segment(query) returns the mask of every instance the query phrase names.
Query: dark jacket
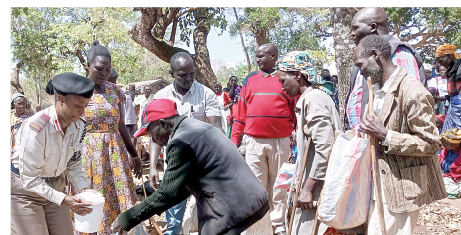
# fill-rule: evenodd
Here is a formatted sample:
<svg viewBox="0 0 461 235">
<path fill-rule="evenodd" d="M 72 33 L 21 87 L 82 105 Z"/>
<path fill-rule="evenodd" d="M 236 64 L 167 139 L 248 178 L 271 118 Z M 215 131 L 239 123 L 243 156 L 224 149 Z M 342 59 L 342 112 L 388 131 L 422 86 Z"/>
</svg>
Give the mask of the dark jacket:
<svg viewBox="0 0 461 235">
<path fill-rule="evenodd" d="M 415 57 L 419 69 L 420 81 L 426 88 L 427 86 L 427 80 L 421 57 L 419 55 L 416 51 L 411 45 L 406 42 L 402 42 L 391 35 L 382 36 L 388 40 L 391 46 L 391 55 L 393 55 L 398 47 L 404 47 L 410 50 Z M 364 80 L 362 89 L 361 114 L 362 119 L 364 114 L 365 106 L 368 102 L 369 95 L 368 92 L 368 86 L 366 80 Z M 353 88 L 354 88 L 355 80 L 357 76 L 360 71 L 360 68 L 354 65 L 351 75 L 349 86 L 349 91 L 348 95 L 346 99 L 345 105 L 347 105 L 349 98 Z M 344 116 L 345 130 L 350 130 L 349 122 L 347 118 L 347 114 Z"/>
<path fill-rule="evenodd" d="M 166 150 L 168 165 L 163 181 L 158 190 L 137 206 L 130 209 L 119 216 L 120 224 L 124 230 L 129 230 L 137 224 L 155 214 L 159 214 L 172 206 L 177 204 L 192 194 L 196 198 L 199 227 L 199 234 L 208 234 L 212 235 L 225 233 L 236 226 L 243 230 L 252 223 L 247 223 L 241 228 L 241 224 L 253 216 L 259 216 L 253 222 L 258 220 L 267 212 L 268 194 L 260 182 L 252 172 L 232 142 L 222 133 L 210 124 L 182 116 L 176 119 Z"/>
</svg>

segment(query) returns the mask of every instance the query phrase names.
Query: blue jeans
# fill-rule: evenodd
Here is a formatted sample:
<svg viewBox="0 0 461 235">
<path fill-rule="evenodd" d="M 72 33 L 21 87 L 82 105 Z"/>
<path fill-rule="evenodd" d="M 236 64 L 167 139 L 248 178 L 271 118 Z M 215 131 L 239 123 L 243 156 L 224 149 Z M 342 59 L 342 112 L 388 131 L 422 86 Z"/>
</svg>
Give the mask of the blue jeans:
<svg viewBox="0 0 461 235">
<path fill-rule="evenodd" d="M 178 204 L 170 208 L 166 211 L 166 222 L 168 222 L 168 230 L 164 232 L 164 235 L 179 235 L 181 228 L 187 202 L 187 198 L 185 200 Z"/>
</svg>

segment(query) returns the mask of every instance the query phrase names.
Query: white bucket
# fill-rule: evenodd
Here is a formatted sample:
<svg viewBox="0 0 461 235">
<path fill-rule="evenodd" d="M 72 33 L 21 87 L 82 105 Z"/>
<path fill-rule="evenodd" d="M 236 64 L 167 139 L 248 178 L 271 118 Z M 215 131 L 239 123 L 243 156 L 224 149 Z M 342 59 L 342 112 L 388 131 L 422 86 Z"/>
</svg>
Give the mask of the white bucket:
<svg viewBox="0 0 461 235">
<path fill-rule="evenodd" d="M 94 204 L 89 208 L 93 208 L 92 212 L 83 216 L 74 213 L 75 223 L 75 230 L 86 233 L 91 233 L 98 232 L 100 228 L 102 218 L 105 199 L 103 196 L 96 194 L 92 192 L 84 192 L 76 195 L 81 198 L 88 202 L 92 202 Z"/>
</svg>

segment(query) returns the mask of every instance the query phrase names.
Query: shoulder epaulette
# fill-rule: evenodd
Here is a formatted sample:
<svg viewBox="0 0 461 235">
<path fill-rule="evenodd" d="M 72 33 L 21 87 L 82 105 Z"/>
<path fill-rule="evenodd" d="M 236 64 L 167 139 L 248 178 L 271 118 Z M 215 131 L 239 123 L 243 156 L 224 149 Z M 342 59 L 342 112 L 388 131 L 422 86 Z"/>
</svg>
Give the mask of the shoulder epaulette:
<svg viewBox="0 0 461 235">
<path fill-rule="evenodd" d="M 29 125 L 31 129 L 37 132 L 39 132 L 46 124 L 50 119 L 50 118 L 47 114 L 43 113 L 43 114 L 35 119 L 36 120 L 31 121 Z"/>
</svg>

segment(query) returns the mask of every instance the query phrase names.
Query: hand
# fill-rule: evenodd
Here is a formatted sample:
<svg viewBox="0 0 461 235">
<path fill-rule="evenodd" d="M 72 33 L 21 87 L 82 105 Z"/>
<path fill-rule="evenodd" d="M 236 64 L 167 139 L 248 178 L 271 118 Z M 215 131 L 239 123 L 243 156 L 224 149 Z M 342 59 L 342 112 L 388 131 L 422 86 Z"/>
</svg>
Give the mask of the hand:
<svg viewBox="0 0 461 235">
<path fill-rule="evenodd" d="M 66 195 L 62 203 L 63 204 L 67 205 L 71 210 L 77 214 L 82 215 L 82 216 L 88 214 L 92 212 L 92 208 L 88 207 L 92 205 L 92 202 L 87 202 L 85 201 L 81 198 L 76 196 Z"/>
<path fill-rule="evenodd" d="M 150 169 L 149 178 L 149 185 L 152 189 L 157 190 L 159 186 L 158 181 L 159 177 L 158 172 L 156 169 L 152 168 Z"/>
<path fill-rule="evenodd" d="M 245 160 L 246 150 L 246 146 L 244 145 L 240 145 L 242 146 L 238 147 L 239 152 L 242 156 Z"/>
<path fill-rule="evenodd" d="M 312 191 L 303 189 L 300 194 L 298 198 L 297 207 L 303 209 L 303 210 L 310 209 L 314 209 L 313 199 L 313 195 Z"/>
<path fill-rule="evenodd" d="M 118 217 L 116 217 L 116 218 L 111 225 L 110 230 L 111 228 L 111 233 L 114 234 L 118 233 L 118 235 L 128 234 L 121 228 Z"/>
<path fill-rule="evenodd" d="M 134 157 L 136 158 L 132 158 L 131 165 L 132 163 L 131 167 L 135 174 L 135 177 L 138 179 L 140 179 L 142 175 L 142 166 L 141 161 L 139 157 Z"/>
<path fill-rule="evenodd" d="M 377 115 L 375 111 L 373 115 L 373 116 L 368 115 L 368 114 L 362 119 L 362 123 L 359 126 L 359 131 L 361 131 L 367 134 L 380 140 L 385 140 L 388 131 L 381 120 L 380 120 Z"/>
</svg>

